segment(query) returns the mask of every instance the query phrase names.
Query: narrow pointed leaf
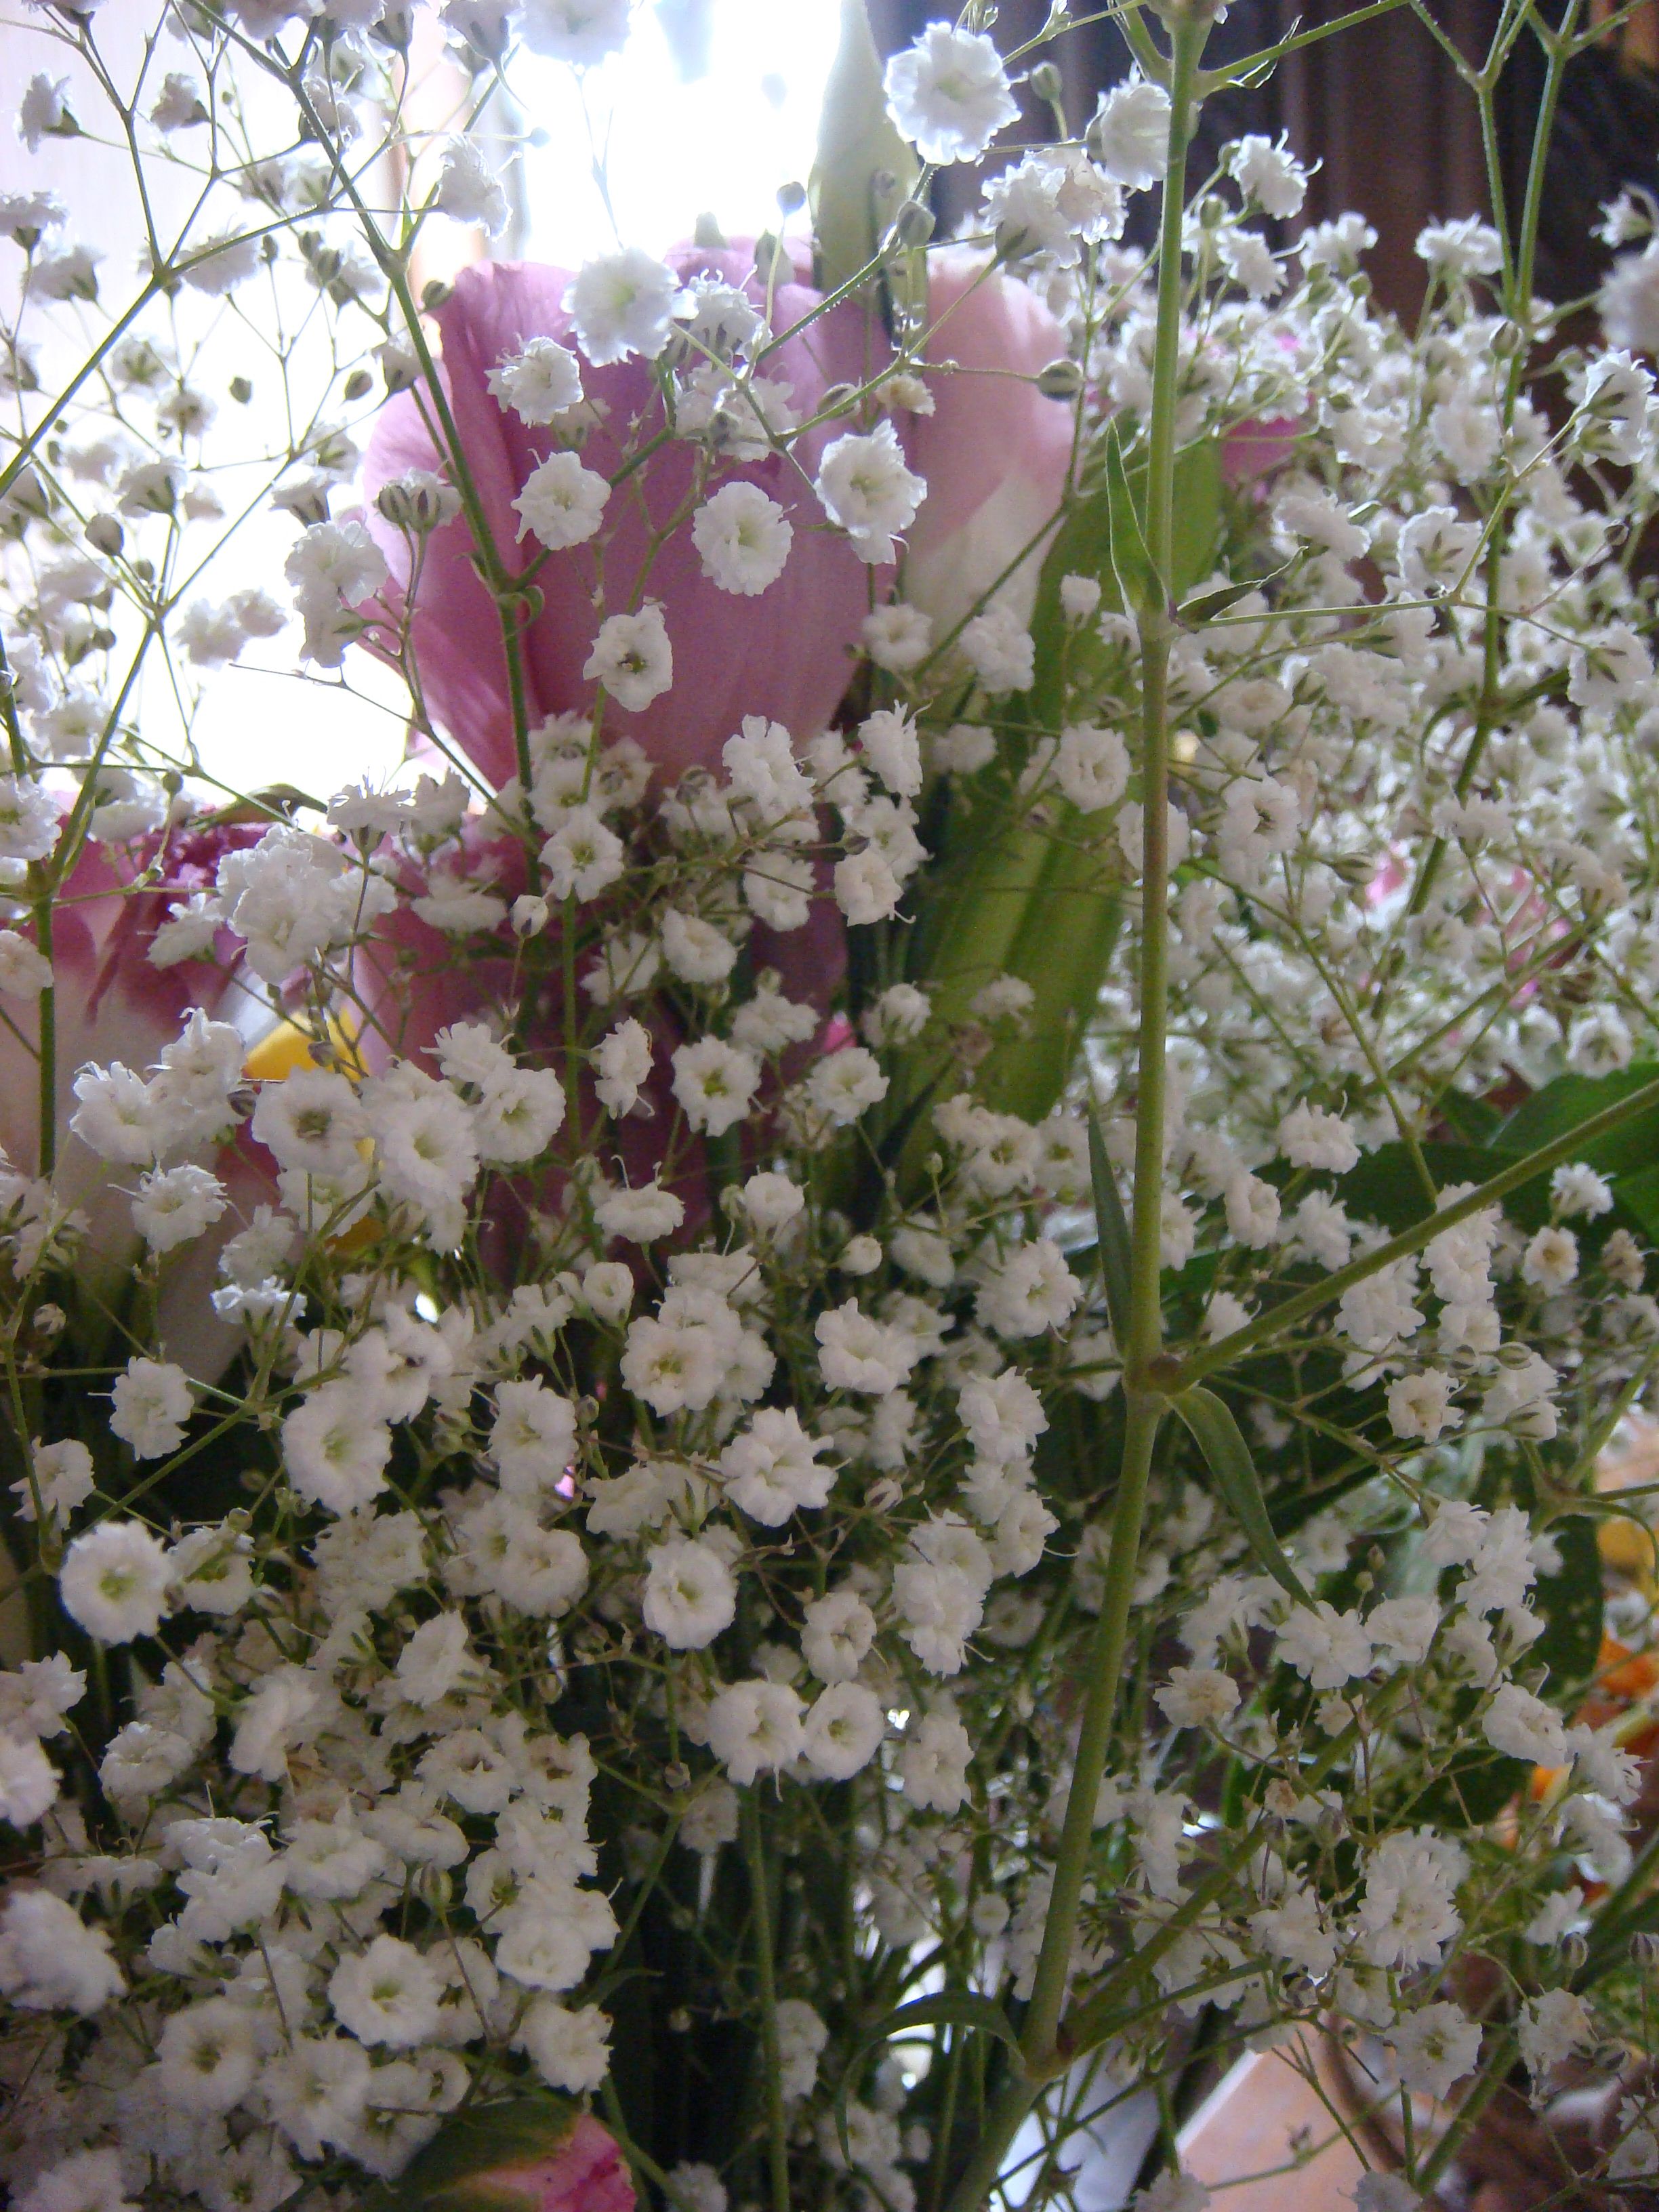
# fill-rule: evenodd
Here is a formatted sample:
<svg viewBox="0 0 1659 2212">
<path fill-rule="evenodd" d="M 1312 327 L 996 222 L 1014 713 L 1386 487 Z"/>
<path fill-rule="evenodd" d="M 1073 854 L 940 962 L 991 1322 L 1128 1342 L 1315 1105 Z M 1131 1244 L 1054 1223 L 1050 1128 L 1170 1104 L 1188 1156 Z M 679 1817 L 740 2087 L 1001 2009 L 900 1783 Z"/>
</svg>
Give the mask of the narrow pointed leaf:
<svg viewBox="0 0 1659 2212">
<path fill-rule="evenodd" d="M 1195 1440 L 1224 1500 L 1241 1527 L 1260 1565 L 1299 1603 L 1310 1606 L 1313 1601 L 1281 1548 L 1271 1524 L 1251 1452 L 1229 1407 L 1209 1389 L 1193 1386 L 1173 1398 L 1171 1405 Z"/>
<path fill-rule="evenodd" d="M 1130 1233 L 1100 1127 L 1097 1112 L 1091 1102 L 1088 1116 L 1088 1139 L 1091 1176 L 1103 1277 L 1111 1327 L 1121 1354 L 1129 1342 L 1131 1298 Z"/>
<path fill-rule="evenodd" d="M 1124 459 L 1121 441 L 1115 424 L 1110 424 L 1105 440 L 1105 466 L 1112 524 L 1109 539 L 1109 554 L 1120 600 L 1126 610 L 1133 611 L 1152 603 L 1159 595 L 1159 585 L 1147 546 L 1139 508 Z"/>
<path fill-rule="evenodd" d="M 817 250 L 817 283 L 825 293 L 840 289 L 872 261 L 900 204 L 921 176 L 916 157 L 887 115 L 880 56 L 871 32 L 864 0 L 842 0 L 840 40 L 826 86 L 817 153 L 808 186 Z M 911 257 L 905 255 L 894 273 L 901 284 L 909 282 Z"/>
</svg>

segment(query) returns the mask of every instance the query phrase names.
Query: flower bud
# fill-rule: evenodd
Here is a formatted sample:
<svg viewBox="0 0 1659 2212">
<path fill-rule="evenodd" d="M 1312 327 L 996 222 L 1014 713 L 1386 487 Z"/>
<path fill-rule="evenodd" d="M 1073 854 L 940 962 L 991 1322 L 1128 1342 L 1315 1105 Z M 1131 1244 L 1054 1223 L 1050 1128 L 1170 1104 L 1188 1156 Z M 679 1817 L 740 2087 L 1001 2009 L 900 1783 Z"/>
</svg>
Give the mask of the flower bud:
<svg viewBox="0 0 1659 2212">
<path fill-rule="evenodd" d="M 453 519 L 460 512 L 459 495 L 435 475 L 427 471 L 412 471 L 384 484 L 376 495 L 375 504 L 380 515 L 395 527 L 423 536 Z"/>
<path fill-rule="evenodd" d="M 780 186 L 776 194 L 777 204 L 786 217 L 797 212 L 805 204 L 806 193 L 804 186 L 797 181 L 791 180 Z"/>
<path fill-rule="evenodd" d="M 548 901 L 538 896 L 526 893 L 514 900 L 510 912 L 513 927 L 521 936 L 537 935 L 546 927 L 549 917 Z"/>
<path fill-rule="evenodd" d="M 1043 60 L 1032 68 L 1029 80 L 1031 91 L 1036 98 L 1051 106 L 1058 105 L 1063 94 L 1063 80 L 1059 68 L 1051 60 Z"/>
<path fill-rule="evenodd" d="M 125 532 L 118 520 L 112 514 L 97 514 L 89 519 L 85 527 L 86 541 L 99 553 L 111 558 L 118 556 L 125 546 Z"/>
<path fill-rule="evenodd" d="M 920 247 L 930 240 L 935 228 L 935 219 L 932 210 L 922 202 L 911 198 L 904 201 L 896 210 L 890 234 L 890 242 L 898 247 L 907 249 Z"/>
<path fill-rule="evenodd" d="M 1040 372 L 1036 380 L 1037 389 L 1047 397 L 1058 399 L 1073 399 L 1083 389 L 1084 377 L 1080 365 L 1070 359 L 1060 358 L 1047 364 Z"/>
<path fill-rule="evenodd" d="M 817 411 L 822 416 L 833 416 L 845 412 L 854 399 L 856 389 L 851 383 L 831 384 L 823 393 Z"/>
<path fill-rule="evenodd" d="M 443 280 L 435 278 L 428 281 L 423 288 L 421 297 L 421 311 L 426 314 L 435 314 L 448 302 L 453 295 L 453 286 Z"/>
</svg>

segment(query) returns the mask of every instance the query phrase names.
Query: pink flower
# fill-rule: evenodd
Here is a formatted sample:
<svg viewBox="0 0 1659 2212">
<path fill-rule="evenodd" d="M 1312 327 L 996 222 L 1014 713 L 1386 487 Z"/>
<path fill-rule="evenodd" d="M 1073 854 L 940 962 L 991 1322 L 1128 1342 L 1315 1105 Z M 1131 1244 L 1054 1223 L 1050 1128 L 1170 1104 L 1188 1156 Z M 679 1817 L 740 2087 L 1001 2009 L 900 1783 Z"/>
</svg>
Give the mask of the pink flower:
<svg viewBox="0 0 1659 2212">
<path fill-rule="evenodd" d="M 193 1008 L 219 1019 L 232 988 L 236 947 L 228 934 L 212 957 L 158 969 L 149 957 L 156 932 L 174 905 L 211 886 L 222 854 L 258 837 L 258 825 L 173 829 L 132 848 L 87 844 L 54 900 L 52 955 L 56 1015 L 55 1079 L 58 1155 L 52 1181 L 57 1202 L 86 1216 L 84 1262 L 106 1297 L 129 1271 L 141 1243 L 131 1217 L 132 1172 L 100 1158 L 68 1130 L 76 1104 L 72 1084 L 82 1066 L 119 1061 L 142 1074 L 175 1039 Z M 194 1240 L 163 1267 L 158 1321 L 170 1355 L 204 1377 L 221 1371 L 240 1339 L 214 1316 L 207 1299 L 219 1249 L 240 1224 L 239 1212 L 276 1194 L 232 1147 L 209 1163 L 227 1183 L 234 1202 L 214 1231 Z M 19 1175 L 35 1176 L 40 1160 L 39 1000 L 9 1000 L 9 1024 L 0 1024 L 0 1147 Z M 135 882 L 153 870 L 155 887 L 135 891 Z"/>
<path fill-rule="evenodd" d="M 489 2106 L 452 2121 L 402 2176 L 397 2201 L 418 2212 L 635 2212 L 635 2193 L 617 2143 L 591 2114 L 572 2116 L 568 2106 Z"/>
<path fill-rule="evenodd" d="M 1062 327 L 1028 289 L 999 271 L 988 272 L 983 256 L 951 248 L 929 257 L 929 357 L 959 363 L 962 374 L 936 372 L 925 379 L 935 401 L 933 415 L 915 416 L 904 439 L 908 463 L 927 481 L 928 493 L 908 538 L 904 594 L 947 630 L 969 612 L 1023 550 L 1031 546 L 1001 595 L 1025 619 L 1030 615 L 1048 531 L 1058 516 L 1073 459 L 1074 407 L 1042 394 L 1033 380 L 1067 349 Z"/>
<path fill-rule="evenodd" d="M 795 530 L 782 574 L 757 599 L 721 591 L 705 574 L 688 519 L 648 562 L 648 525 L 663 526 L 689 495 L 698 449 L 672 440 L 611 496 L 604 524 L 605 605 L 614 614 L 644 596 L 660 602 L 675 661 L 672 690 L 636 714 L 616 713 L 615 734 L 634 737 L 669 779 L 692 765 L 717 766 L 720 747 L 748 713 L 772 717 L 803 739 L 824 727 L 845 690 L 867 599 L 866 569 L 843 538 L 828 530 L 809 485 L 834 425 L 803 435 L 792 449 L 721 473 L 719 482 L 756 483 L 781 506 Z M 570 340 L 566 271 L 529 264 L 482 264 L 463 270 L 439 316 L 447 398 L 497 556 L 515 574 L 537 554 L 533 539 L 520 544 L 514 501 L 552 447 L 549 431 L 527 427 L 486 388 L 489 373 L 534 337 Z M 515 771 L 507 669 L 497 611 L 473 566 L 474 537 L 465 514 L 432 534 L 416 586 L 413 639 L 428 705 L 467 755 L 498 785 Z M 544 559 L 534 579 L 544 602 L 524 631 L 530 721 L 590 705 L 594 685 L 581 674 L 599 626 L 593 602 L 594 548 L 579 544 Z M 785 339 L 763 365 L 767 380 L 788 384 L 794 414 L 809 416 L 830 385 L 861 376 L 872 338 L 865 311 L 847 301 Z M 580 448 L 584 468 L 613 477 L 629 447 L 665 428 L 655 379 L 638 360 L 582 371 L 586 398 L 604 414 Z M 370 442 L 364 473 L 368 496 L 409 469 L 441 467 L 441 459 L 412 394 L 390 401 Z M 705 273 L 763 296 L 752 282 L 750 250 L 682 247 L 667 258 L 683 281 Z M 817 293 L 789 282 L 776 289 L 773 327 L 787 333 L 818 303 Z M 409 552 L 403 538 L 373 510 L 368 520 L 392 569 L 392 595 L 409 586 Z"/>
<path fill-rule="evenodd" d="M 1280 416 L 1266 419 L 1250 419 L 1234 426 L 1223 441 L 1221 464 L 1224 478 L 1235 488 L 1265 477 L 1284 466 L 1295 454 L 1298 437 L 1306 428 L 1305 420 Z"/>
<path fill-rule="evenodd" d="M 527 2164 L 498 2167 L 477 2177 L 481 2187 L 496 2192 L 503 2204 L 520 2204 L 534 2212 L 633 2212 L 636 2193 L 615 2140 L 592 2116 L 583 2115 L 559 2150 Z"/>
</svg>

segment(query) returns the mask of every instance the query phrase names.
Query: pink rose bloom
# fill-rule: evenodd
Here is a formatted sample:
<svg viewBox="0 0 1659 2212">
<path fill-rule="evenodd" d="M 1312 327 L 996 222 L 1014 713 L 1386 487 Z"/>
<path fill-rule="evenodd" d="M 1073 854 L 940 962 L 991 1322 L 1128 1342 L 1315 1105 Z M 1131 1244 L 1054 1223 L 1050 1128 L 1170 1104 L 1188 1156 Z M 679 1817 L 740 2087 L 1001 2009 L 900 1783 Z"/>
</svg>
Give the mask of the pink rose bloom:
<svg viewBox="0 0 1659 2212">
<path fill-rule="evenodd" d="M 403 2177 L 398 2202 L 421 2212 L 634 2212 L 636 2195 L 617 2142 L 590 2113 L 566 2118 L 555 2108 L 519 2106 L 482 2110 L 447 2126 Z M 471 2164 L 470 2152 L 486 2158 L 509 2143 L 514 2149 L 504 2161 L 486 2166 Z"/>
<path fill-rule="evenodd" d="M 1295 455 L 1297 439 L 1306 426 L 1303 421 L 1283 416 L 1263 419 L 1250 419 L 1234 426 L 1223 441 L 1221 465 L 1224 479 L 1234 488 L 1255 482 L 1285 466 Z"/>
<path fill-rule="evenodd" d="M 526 2164 L 498 2167 L 477 2178 L 480 2186 L 504 2205 L 522 2206 L 529 2212 L 634 2212 L 636 2194 L 616 2142 L 601 2124 L 589 2115 L 583 2115 L 562 2148 L 547 2156 Z"/>
<path fill-rule="evenodd" d="M 925 379 L 935 401 L 933 415 L 914 416 L 904 439 L 909 465 L 927 479 L 928 493 L 908 536 L 904 595 L 947 630 L 970 612 L 1024 548 L 1030 547 L 1000 594 L 1025 620 L 1030 617 L 1049 528 L 1058 517 L 1072 463 L 1075 417 L 1073 404 L 1044 397 L 1033 380 L 1042 368 L 1066 353 L 1066 336 L 1057 321 L 1026 287 L 998 270 L 987 273 L 984 257 L 965 249 L 946 249 L 928 258 L 929 357 L 958 363 L 963 374 L 935 374 Z"/>
<path fill-rule="evenodd" d="M 710 489 L 737 481 L 756 484 L 783 508 L 795 532 L 783 574 L 757 598 L 726 592 L 705 574 L 687 520 L 647 562 L 649 528 L 665 525 L 691 492 L 700 448 L 672 441 L 611 495 L 602 527 L 607 610 L 624 611 L 637 592 L 661 604 L 675 665 L 672 689 L 637 714 L 608 709 L 611 734 L 632 736 L 670 780 L 693 765 L 718 766 L 720 747 L 748 713 L 779 720 L 799 741 L 825 727 L 845 689 L 868 597 L 866 566 L 841 534 L 828 530 L 810 482 L 836 425 L 804 434 L 791 451 L 719 471 Z M 528 264 L 481 264 L 463 270 L 439 316 L 448 403 L 498 557 L 515 574 L 538 555 L 511 502 L 554 447 L 550 431 L 528 427 L 488 391 L 488 374 L 533 337 L 572 343 L 565 270 Z M 472 564 L 473 535 L 464 515 L 432 534 L 416 587 L 413 641 L 430 710 L 486 775 L 499 785 L 516 769 L 500 617 Z M 534 580 L 544 603 L 524 630 L 530 723 L 591 705 L 595 686 L 581 675 L 600 621 L 592 603 L 596 549 L 585 544 L 545 557 Z M 809 416 L 830 384 L 861 376 L 872 340 L 865 311 L 848 301 L 786 339 L 763 365 L 766 379 L 786 386 L 796 416 Z M 625 452 L 665 428 L 661 402 L 648 364 L 632 359 L 598 369 L 583 362 L 584 395 L 603 415 L 580 449 L 583 467 L 612 477 Z M 389 401 L 370 442 L 364 469 L 367 495 L 410 469 L 440 469 L 442 462 L 411 393 Z M 678 247 L 667 258 L 682 280 L 704 273 L 739 287 L 752 275 L 752 250 Z M 782 283 L 775 294 L 774 329 L 787 333 L 817 304 L 819 295 L 801 283 Z M 407 544 L 372 508 L 366 520 L 392 568 L 392 597 L 410 583 Z"/>
<path fill-rule="evenodd" d="M 149 957 L 156 932 L 175 903 L 211 886 L 223 854 L 258 837 L 257 824 L 169 830 L 132 848 L 88 844 L 54 901 L 55 1079 L 58 1150 L 52 1188 L 63 1206 L 81 1209 L 89 1224 L 82 1253 L 101 1295 L 112 1297 L 141 1249 L 130 1208 L 135 1171 L 102 1160 L 67 1128 L 76 1105 L 72 1084 L 82 1066 L 118 1061 L 143 1074 L 176 1038 L 192 1008 L 223 1019 L 239 948 L 227 933 L 212 957 L 160 969 Z M 207 1303 L 219 1249 L 242 1224 L 239 1212 L 276 1194 L 231 1146 L 206 1164 L 225 1181 L 233 1202 L 217 1224 L 163 1263 L 159 1319 L 168 1353 L 201 1376 L 218 1374 L 241 1339 L 216 1318 Z M 39 1166 L 38 999 L 8 1001 L 12 1027 L 0 1024 L 0 1147 L 17 1173 L 33 1177 Z M 159 886 L 135 893 L 131 886 L 147 866 L 158 871 Z M 33 939 L 25 919 L 15 925 Z"/>
</svg>

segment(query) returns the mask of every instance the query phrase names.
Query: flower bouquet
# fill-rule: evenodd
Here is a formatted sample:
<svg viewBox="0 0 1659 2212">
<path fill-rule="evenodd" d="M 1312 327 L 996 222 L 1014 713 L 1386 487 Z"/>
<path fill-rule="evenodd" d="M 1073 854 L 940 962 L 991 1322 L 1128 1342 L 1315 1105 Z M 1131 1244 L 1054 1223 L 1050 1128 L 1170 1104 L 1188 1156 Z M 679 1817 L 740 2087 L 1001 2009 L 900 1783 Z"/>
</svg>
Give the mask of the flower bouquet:
<svg viewBox="0 0 1659 2212">
<path fill-rule="evenodd" d="M 1646 1650 L 1651 1582 L 1603 1589 L 1602 1524 L 1646 1525 L 1644 1492 L 1599 1492 L 1597 1467 L 1659 1370 L 1650 1243 L 1659 1233 L 1659 692 L 1652 658 L 1659 237 L 1639 196 L 1609 208 L 1600 297 L 1552 305 L 1531 281 L 1552 110 L 1589 23 L 1515 1 L 1470 87 L 1488 122 L 1517 41 L 1545 52 L 1539 156 L 1523 206 L 1425 230 L 1426 305 L 1408 329 L 1371 299 L 1358 217 L 1300 228 L 1304 170 L 1261 137 L 1188 173 L 1201 103 L 1323 31 L 1212 68 L 1203 0 L 1126 10 L 1134 73 L 1073 117 L 1053 58 L 1067 8 L 1014 46 L 978 0 L 882 65 L 850 0 L 815 168 L 757 239 L 699 220 L 661 256 L 621 240 L 570 271 L 489 259 L 422 277 L 439 224 L 495 234 L 509 206 L 481 118 L 531 52 L 596 77 L 629 33 L 628 0 L 133 0 L 31 7 L 19 129 L 43 161 L 87 143 L 129 160 L 143 265 L 106 267 L 46 185 L 0 198 L 21 304 L 3 323 L 0 1414 L 9 1645 L 0 1686 L 0 2166 L 16 2212 L 351 2206 L 952 2212 L 1072 2198 L 1094 2142 L 1133 2132 L 1144 2207 L 1190 2212 L 1181 2120 L 1229 2058 L 1328 2027 L 1393 2101 L 1401 2170 L 1366 2179 L 1368 2212 L 1424 2203 L 1492 2098 L 1626 2081 L 1595 2170 L 1613 2188 L 1659 2174 L 1651 2057 L 1652 1846 L 1629 1833 L 1647 1694 L 1595 1708 L 1604 1633 Z M 263 760 L 227 789 L 198 733 L 240 664 L 302 671 L 368 725 L 390 686 L 409 738 L 404 770 L 309 795 Z M 934 237 L 932 179 L 997 149 L 1006 159 L 958 236 Z M 239 533 L 276 514 L 292 532 L 282 594 L 237 575 Z M 1154 209 L 1152 250 L 1122 242 L 1134 195 Z"/>
</svg>

